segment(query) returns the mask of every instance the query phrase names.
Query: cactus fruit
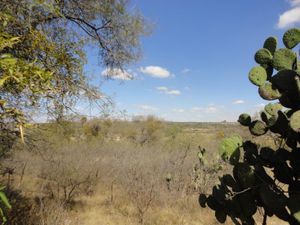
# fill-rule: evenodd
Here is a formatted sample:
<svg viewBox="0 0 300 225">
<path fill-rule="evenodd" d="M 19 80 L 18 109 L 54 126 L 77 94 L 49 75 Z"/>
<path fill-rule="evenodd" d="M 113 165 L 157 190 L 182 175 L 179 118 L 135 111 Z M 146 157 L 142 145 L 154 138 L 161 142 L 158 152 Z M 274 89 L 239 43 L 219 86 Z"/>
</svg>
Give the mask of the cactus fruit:
<svg viewBox="0 0 300 225">
<path fill-rule="evenodd" d="M 258 50 L 255 55 L 255 61 L 259 64 L 269 64 L 272 60 L 273 57 L 271 52 L 267 49 L 265 48 L 261 48 L 263 49 Z"/>
<path fill-rule="evenodd" d="M 240 115 L 238 121 L 241 125 L 245 126 L 249 126 L 251 123 L 251 116 L 248 114 L 244 113 Z"/>
<path fill-rule="evenodd" d="M 242 145 L 242 139 L 240 136 L 236 135 L 226 138 L 224 138 L 219 146 L 219 152 L 223 160 L 229 160 L 235 152 L 239 150 L 239 149 Z"/>
<path fill-rule="evenodd" d="M 267 113 L 272 116 L 276 116 L 279 110 L 280 110 L 284 107 L 279 103 L 270 103 L 266 105 L 265 106 L 264 108 Z"/>
<path fill-rule="evenodd" d="M 268 49 L 273 56 L 275 52 L 277 47 L 277 38 L 275 37 L 270 37 L 266 39 L 264 43 L 263 48 Z"/>
<path fill-rule="evenodd" d="M 259 93 L 262 98 L 266 100 L 273 100 L 277 99 L 281 97 L 281 93 L 275 88 L 273 87 L 272 83 L 268 82 L 266 82 L 266 83 L 259 87 Z"/>
<path fill-rule="evenodd" d="M 300 132 L 300 110 L 299 110 L 295 112 L 294 112 L 291 117 L 290 120 L 290 127 L 296 132 Z"/>
<path fill-rule="evenodd" d="M 257 120 L 255 121 L 253 121 L 250 126 L 249 129 L 251 133 L 252 134 L 258 136 L 260 136 L 266 133 L 268 129 L 265 123 L 261 121 Z"/>
<path fill-rule="evenodd" d="M 249 73 L 248 77 L 251 82 L 255 85 L 260 86 L 264 84 L 266 82 L 267 78 L 267 73 L 266 69 L 260 66 L 258 66 L 253 68 L 252 68 Z"/>
<path fill-rule="evenodd" d="M 296 61 L 297 57 L 297 56 L 294 52 L 289 49 L 287 49 L 283 48 L 278 50 L 274 53 L 273 62 L 273 67 L 278 71 L 286 69 L 288 70 L 292 70 Z"/>
<path fill-rule="evenodd" d="M 292 28 L 294 29 L 291 29 L 285 32 L 285 33 L 283 37 L 283 42 L 286 47 L 286 48 L 291 49 L 298 45 L 300 42 L 300 29 L 296 28 Z"/>
</svg>

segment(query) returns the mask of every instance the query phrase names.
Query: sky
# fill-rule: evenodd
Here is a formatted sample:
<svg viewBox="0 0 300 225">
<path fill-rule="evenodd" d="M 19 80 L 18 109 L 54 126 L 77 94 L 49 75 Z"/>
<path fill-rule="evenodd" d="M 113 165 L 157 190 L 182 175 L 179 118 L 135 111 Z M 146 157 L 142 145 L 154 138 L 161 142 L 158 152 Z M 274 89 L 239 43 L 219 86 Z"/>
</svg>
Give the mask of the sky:
<svg viewBox="0 0 300 225">
<path fill-rule="evenodd" d="M 154 25 L 152 34 L 142 38 L 141 43 L 143 54 L 142 59 L 128 67 L 125 71 L 114 71 L 113 79 L 101 82 L 101 91 L 113 99 L 117 111 L 125 111 L 128 118 L 135 115 L 154 115 L 162 119 L 170 121 L 216 122 L 221 121 L 236 121 L 239 115 L 244 112 L 253 114 L 261 109 L 266 102 L 259 97 L 256 86 L 252 85 L 248 79 L 248 73 L 252 67 L 256 65 L 254 61 L 254 54 L 262 46 L 265 39 L 270 36 L 277 36 L 282 47 L 282 34 L 290 27 L 300 26 L 300 0 L 180 0 L 133 0 L 131 4 L 140 10 L 144 17 Z M 95 77 L 103 77 L 107 70 L 97 64 L 97 53 L 91 49 L 87 52 L 88 60 L 86 71 Z M 88 114 L 86 107 L 81 105 L 82 110 Z"/>
</svg>

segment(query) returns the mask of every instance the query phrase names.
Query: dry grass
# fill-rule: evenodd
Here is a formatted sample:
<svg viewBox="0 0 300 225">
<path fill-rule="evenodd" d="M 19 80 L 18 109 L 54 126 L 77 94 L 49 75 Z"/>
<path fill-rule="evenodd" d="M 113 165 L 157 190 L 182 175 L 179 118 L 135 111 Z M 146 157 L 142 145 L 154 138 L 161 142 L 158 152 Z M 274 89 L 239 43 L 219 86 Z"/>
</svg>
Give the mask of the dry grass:
<svg viewBox="0 0 300 225">
<path fill-rule="evenodd" d="M 209 192 L 218 179 L 218 174 L 231 169 L 220 161 L 217 151 L 218 142 L 224 137 L 238 132 L 242 137 L 247 137 L 247 131 L 234 124 L 168 124 L 155 121 L 152 117 L 150 120 L 134 122 L 101 122 L 98 127 L 96 120 L 89 123 L 73 125 L 69 123 L 67 127 L 57 127 L 53 125 L 42 125 L 40 130 L 36 133 L 32 132 L 28 138 L 32 139 L 32 144 L 25 147 L 16 145 L 11 156 L 2 163 L 3 168 L 8 168 L 13 171 L 10 175 L 6 174 L 2 176 L 2 183 L 6 183 L 9 189 L 18 191 L 19 195 L 24 197 L 29 208 L 26 212 L 27 218 L 35 218 L 23 223 L 29 225 L 74 225 L 125 225 L 185 225 L 218 224 L 211 210 L 199 208 L 198 201 L 199 192 Z M 206 158 L 208 163 L 204 166 L 200 164 L 197 155 L 200 146 L 207 149 Z M 15 216 L 13 224 L 20 224 L 20 218 Z M 219 165 L 223 165 L 223 171 L 216 169 Z M 256 142 L 267 143 L 258 138 Z"/>
</svg>

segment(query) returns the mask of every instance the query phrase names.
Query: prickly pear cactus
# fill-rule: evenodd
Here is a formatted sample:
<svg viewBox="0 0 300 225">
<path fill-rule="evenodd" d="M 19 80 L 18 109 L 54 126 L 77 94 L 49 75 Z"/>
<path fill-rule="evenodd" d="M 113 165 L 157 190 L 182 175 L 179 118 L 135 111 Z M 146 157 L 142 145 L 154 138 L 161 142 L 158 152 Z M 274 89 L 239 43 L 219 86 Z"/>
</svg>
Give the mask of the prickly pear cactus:
<svg viewBox="0 0 300 225">
<path fill-rule="evenodd" d="M 226 174 L 220 178 L 220 183 L 214 187 L 211 195 L 200 194 L 199 201 L 201 207 L 208 207 L 215 211 L 215 216 L 219 222 L 224 223 L 228 217 L 236 224 L 255 224 L 254 216 L 260 207 L 263 211 L 263 224 L 267 224 L 267 217 L 275 216 L 293 225 L 300 225 L 300 62 L 295 47 L 300 46 L 300 29 L 294 28 L 287 31 L 283 36 L 284 48 L 277 49 L 277 39 L 273 37 L 266 39 L 262 48 L 256 52 L 254 58 L 258 65 L 251 69 L 248 75 L 250 82 L 257 86 L 259 95 L 264 99 L 272 102 L 266 105 L 259 120 L 252 121 L 251 116 L 245 113 L 239 116 L 238 122 L 242 125 L 248 127 L 251 134 L 255 136 L 261 136 L 269 132 L 279 140 L 273 147 L 267 146 L 260 146 L 250 141 L 239 141 L 236 137 L 228 138 L 222 141 L 219 150 L 223 159 L 230 162 L 233 166 L 232 174 Z"/>
</svg>

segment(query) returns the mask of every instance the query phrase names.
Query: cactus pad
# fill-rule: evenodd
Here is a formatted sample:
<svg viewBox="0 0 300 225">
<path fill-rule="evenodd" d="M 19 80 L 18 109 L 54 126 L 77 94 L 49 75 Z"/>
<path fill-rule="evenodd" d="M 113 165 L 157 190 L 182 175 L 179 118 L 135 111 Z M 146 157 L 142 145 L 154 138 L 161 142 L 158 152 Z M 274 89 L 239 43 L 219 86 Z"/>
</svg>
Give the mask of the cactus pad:
<svg viewBox="0 0 300 225">
<path fill-rule="evenodd" d="M 281 96 L 280 92 L 275 88 L 273 88 L 271 83 L 270 82 L 266 82 L 265 84 L 259 87 L 259 93 L 262 98 L 266 100 L 274 100 L 280 98 Z"/>
<path fill-rule="evenodd" d="M 235 165 L 233 169 L 233 173 L 235 180 L 237 180 L 242 187 L 244 188 L 248 188 L 254 185 L 255 181 L 255 177 L 254 170 L 251 166 L 246 163 L 239 163 Z"/>
<path fill-rule="evenodd" d="M 283 48 L 278 50 L 274 53 L 273 62 L 273 67 L 277 70 L 279 71 L 285 69 L 292 70 L 297 58 L 297 55 L 292 51 L 288 49 Z"/>
<path fill-rule="evenodd" d="M 277 47 L 277 38 L 275 37 L 270 37 L 266 39 L 264 43 L 263 48 L 268 49 L 273 56 L 275 52 Z"/>
<path fill-rule="evenodd" d="M 262 135 L 266 133 L 268 129 L 265 123 L 261 121 L 257 120 L 252 122 L 250 127 L 249 128 L 249 129 L 251 133 L 252 134 L 258 136 Z"/>
<path fill-rule="evenodd" d="M 290 126 L 294 131 L 299 132 L 300 132 L 300 110 L 299 110 L 295 112 L 294 112 L 291 117 L 290 120 Z"/>
<path fill-rule="evenodd" d="M 263 122 L 265 122 L 268 127 L 270 127 L 276 124 L 277 119 L 277 115 L 275 116 L 276 115 L 271 115 L 268 113 L 263 111 L 262 113 L 261 111 L 261 118 Z"/>
<path fill-rule="evenodd" d="M 251 123 L 251 116 L 248 114 L 244 113 L 240 115 L 238 121 L 241 125 L 245 126 L 249 126 Z"/>
<path fill-rule="evenodd" d="M 268 49 L 265 48 L 261 48 L 263 49 L 258 50 L 255 55 L 255 61 L 260 64 L 269 64 L 272 60 L 273 57 L 271 53 Z"/>
<path fill-rule="evenodd" d="M 219 152 L 223 160 L 229 160 L 235 152 L 239 150 L 239 146 L 240 148 L 242 145 L 242 139 L 239 135 L 235 135 L 227 138 L 224 138 L 219 146 Z"/>
<path fill-rule="evenodd" d="M 273 116 L 276 116 L 278 111 L 282 109 L 284 107 L 279 103 L 270 103 L 265 106 L 265 111 L 269 114 Z"/>
<path fill-rule="evenodd" d="M 272 77 L 271 81 L 273 85 L 281 91 L 285 92 L 288 91 L 297 91 L 297 85 L 295 81 L 296 76 L 297 78 L 297 74 L 295 71 L 291 70 L 282 70 Z"/>
<path fill-rule="evenodd" d="M 259 66 L 252 68 L 250 71 L 248 76 L 250 81 L 255 85 L 260 86 L 264 84 L 266 82 L 267 78 L 267 73 L 266 69 L 260 66 Z"/>
<path fill-rule="evenodd" d="M 291 49 L 298 45 L 300 42 L 300 29 L 296 28 L 292 28 L 294 29 L 291 29 L 285 32 L 284 36 L 283 37 L 283 41 L 286 47 L 287 48 Z"/>
</svg>

